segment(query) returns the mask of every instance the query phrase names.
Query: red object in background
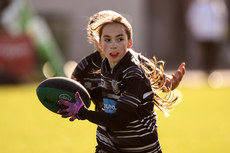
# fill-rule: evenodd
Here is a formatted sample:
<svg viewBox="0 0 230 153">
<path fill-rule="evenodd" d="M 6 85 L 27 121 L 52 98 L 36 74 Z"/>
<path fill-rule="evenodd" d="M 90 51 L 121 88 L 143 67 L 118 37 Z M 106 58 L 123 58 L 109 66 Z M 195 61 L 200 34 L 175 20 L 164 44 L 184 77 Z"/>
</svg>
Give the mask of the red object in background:
<svg viewBox="0 0 230 153">
<path fill-rule="evenodd" d="M 23 80 L 33 73 L 36 67 L 36 63 L 35 52 L 33 45 L 30 39 L 27 35 L 13 36 L 3 32 L 0 32 L 0 75 L 7 75 L 18 80 Z"/>
</svg>

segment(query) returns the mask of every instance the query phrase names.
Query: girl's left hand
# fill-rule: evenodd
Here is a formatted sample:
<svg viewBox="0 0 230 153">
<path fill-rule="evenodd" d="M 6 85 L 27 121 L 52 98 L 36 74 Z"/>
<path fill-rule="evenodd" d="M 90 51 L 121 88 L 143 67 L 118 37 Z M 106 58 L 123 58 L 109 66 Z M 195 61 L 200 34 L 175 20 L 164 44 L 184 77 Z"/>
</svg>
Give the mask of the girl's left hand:
<svg viewBox="0 0 230 153">
<path fill-rule="evenodd" d="M 166 81 L 166 85 L 169 84 L 167 85 L 171 85 L 171 90 L 173 90 L 178 87 L 181 81 L 182 80 L 185 73 L 185 63 L 183 62 L 176 71 L 176 72 L 171 75 L 172 76 L 167 76 Z"/>
</svg>

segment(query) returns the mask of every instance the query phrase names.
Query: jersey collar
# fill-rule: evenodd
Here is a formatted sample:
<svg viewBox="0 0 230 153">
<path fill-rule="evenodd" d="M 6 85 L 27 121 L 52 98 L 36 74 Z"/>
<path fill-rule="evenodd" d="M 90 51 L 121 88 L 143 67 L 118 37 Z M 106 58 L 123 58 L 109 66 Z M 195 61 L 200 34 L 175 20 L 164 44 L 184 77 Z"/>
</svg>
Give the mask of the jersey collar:
<svg viewBox="0 0 230 153">
<path fill-rule="evenodd" d="M 127 51 L 127 52 L 123 58 L 119 61 L 119 64 L 118 62 L 112 70 L 110 66 L 107 58 L 104 60 L 102 68 L 104 69 L 102 71 L 106 73 L 110 72 L 111 73 L 117 72 L 115 71 L 121 67 L 125 67 L 123 66 L 127 64 L 125 63 L 127 63 L 131 60 L 132 56 L 133 55 L 129 52 L 131 51 Z"/>
</svg>

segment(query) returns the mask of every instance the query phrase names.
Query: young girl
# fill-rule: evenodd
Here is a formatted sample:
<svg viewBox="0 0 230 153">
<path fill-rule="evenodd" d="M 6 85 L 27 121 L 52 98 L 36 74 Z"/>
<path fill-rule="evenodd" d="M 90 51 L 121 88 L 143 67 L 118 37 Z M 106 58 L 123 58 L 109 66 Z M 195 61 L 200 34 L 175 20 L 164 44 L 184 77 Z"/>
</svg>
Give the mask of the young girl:
<svg viewBox="0 0 230 153">
<path fill-rule="evenodd" d="M 73 79 L 80 82 L 87 90 L 88 91 L 95 106 L 95 110 L 100 112 L 103 106 L 103 105 L 101 97 L 101 78 L 100 73 L 94 73 L 99 70 L 100 70 L 102 60 L 104 59 L 104 56 L 98 44 L 98 40 L 95 40 L 95 37 L 93 33 L 94 33 L 92 29 L 92 25 L 94 25 L 101 19 L 114 14 L 120 15 L 115 12 L 111 10 L 105 10 L 96 13 L 92 16 L 91 16 L 87 26 L 87 31 L 88 39 L 89 43 L 93 44 L 96 50 L 92 53 L 81 60 L 74 70 L 71 77 Z M 179 84 L 183 77 L 185 69 L 184 64 L 183 62 L 173 75 L 168 75 L 164 73 L 164 76 L 166 80 L 166 86 L 169 88 L 171 85 L 171 90 L 174 90 Z M 143 62 L 147 60 L 149 60 L 148 59 L 141 55 L 130 49 L 130 50 L 135 57 L 139 60 Z"/>
<path fill-rule="evenodd" d="M 61 114 L 67 113 L 62 117 L 70 117 L 72 121 L 77 118 L 83 120 L 87 120 L 101 126 L 104 130 L 104 135 L 102 134 L 98 143 L 98 152 L 112 152 L 116 153 L 121 152 L 154 152 L 158 153 L 161 152 L 161 148 L 158 139 L 156 119 L 156 115 L 154 112 L 154 103 L 163 111 L 172 108 L 175 101 L 173 100 L 164 99 L 157 95 L 156 89 L 162 89 L 165 85 L 165 80 L 163 76 L 163 71 L 156 73 L 156 65 L 150 61 L 143 63 L 134 56 L 130 51 L 132 44 L 132 27 L 124 17 L 119 14 L 111 14 L 97 21 L 93 26 L 94 33 L 99 39 L 99 44 L 103 53 L 106 58 L 102 63 L 101 71 L 102 81 L 102 95 L 104 106 L 103 112 L 99 112 L 91 111 L 84 107 L 84 105 L 80 97 L 79 93 L 76 93 L 76 103 L 71 103 L 67 101 L 59 101 L 60 104 L 68 106 L 68 108 L 57 112 Z"/>
</svg>

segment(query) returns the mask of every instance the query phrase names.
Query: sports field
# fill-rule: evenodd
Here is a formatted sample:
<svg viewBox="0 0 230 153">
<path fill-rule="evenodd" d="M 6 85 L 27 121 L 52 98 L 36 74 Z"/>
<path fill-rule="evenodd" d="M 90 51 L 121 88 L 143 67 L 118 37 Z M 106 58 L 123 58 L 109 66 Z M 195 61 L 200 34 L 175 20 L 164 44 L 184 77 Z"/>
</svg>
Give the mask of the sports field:
<svg viewBox="0 0 230 153">
<path fill-rule="evenodd" d="M 80 121 L 70 122 L 66 119 L 62 119 L 59 115 L 53 113 L 46 109 L 37 99 L 35 91 L 38 83 L 32 83 L 34 84 L 4 86 L 0 86 L 0 104 L 0 153 L 48 153 L 52 152 L 59 153 L 93 153 L 96 144 L 95 137 L 96 126 L 86 121 Z M 164 117 L 162 113 L 158 112 L 159 136 L 160 142 L 164 153 L 229 153 L 230 139 L 230 87 L 214 89 L 204 86 L 197 88 L 181 87 L 179 89 L 183 96 L 182 102 L 177 106 L 168 118 Z"/>
</svg>

